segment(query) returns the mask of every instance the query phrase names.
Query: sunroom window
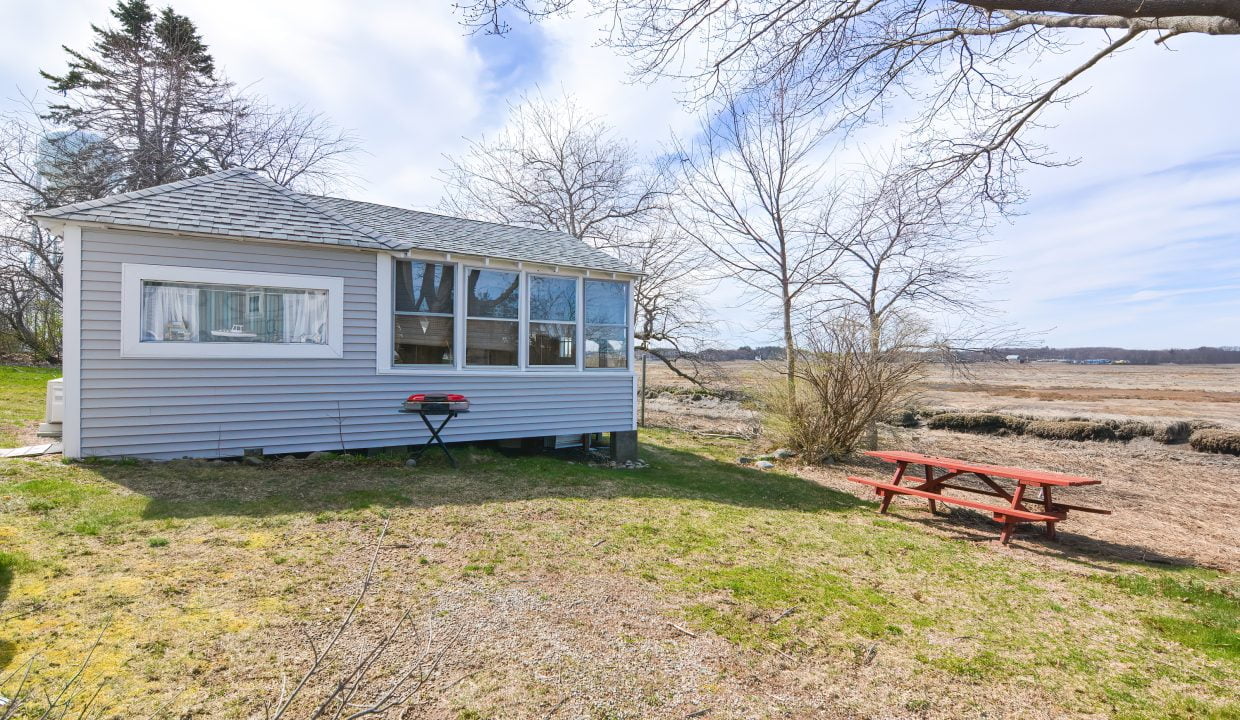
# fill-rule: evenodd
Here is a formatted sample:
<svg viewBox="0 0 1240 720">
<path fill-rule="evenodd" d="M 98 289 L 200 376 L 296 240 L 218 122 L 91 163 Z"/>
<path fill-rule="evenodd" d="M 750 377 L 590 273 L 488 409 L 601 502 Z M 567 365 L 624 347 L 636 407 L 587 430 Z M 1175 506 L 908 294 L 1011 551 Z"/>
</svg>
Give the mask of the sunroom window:
<svg viewBox="0 0 1240 720">
<path fill-rule="evenodd" d="M 328 341 L 329 307 L 327 290 L 266 287 L 143 280 L 141 284 L 141 321 L 139 332 L 139 343 L 248 343 L 325 345 Z"/>
<path fill-rule="evenodd" d="M 584 342 L 585 350 L 584 367 L 589 368 L 627 368 L 629 335 L 628 322 L 628 299 L 627 284 L 622 282 L 594 280 L 584 280 Z"/>
<path fill-rule="evenodd" d="M 469 269 L 467 275 L 466 364 L 473 366 L 518 366 L 518 352 L 520 288 L 520 273 L 485 269 Z"/>
<path fill-rule="evenodd" d="M 529 291 L 529 346 L 528 365 L 533 366 L 576 366 L 577 279 L 573 278 L 553 277 L 532 275 L 528 277 Z"/>
<path fill-rule="evenodd" d="M 453 361 L 455 267 L 449 264 L 414 261 L 396 261 L 394 265 L 394 363 L 401 365 L 452 365 Z"/>
</svg>

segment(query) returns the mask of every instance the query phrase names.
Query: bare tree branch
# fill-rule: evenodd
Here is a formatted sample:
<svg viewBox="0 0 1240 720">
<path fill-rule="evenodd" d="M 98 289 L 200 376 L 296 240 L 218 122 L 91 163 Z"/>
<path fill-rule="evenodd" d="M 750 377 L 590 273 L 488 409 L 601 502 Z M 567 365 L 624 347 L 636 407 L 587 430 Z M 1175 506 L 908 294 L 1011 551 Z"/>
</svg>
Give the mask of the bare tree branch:
<svg viewBox="0 0 1240 720">
<path fill-rule="evenodd" d="M 713 330 L 698 300 L 695 283 L 704 260 L 696 245 L 687 241 L 667 219 L 668 188 L 664 172 L 643 159 L 604 122 L 583 113 L 571 96 L 552 101 L 536 94 L 511 107 L 509 123 L 497 135 L 472 141 L 464 156 L 447 158 L 449 165 L 442 178 L 446 191 L 439 208 L 455 215 L 567 233 L 613 255 L 644 274 L 634 284 L 636 323 L 634 330 L 639 349 L 654 353 L 655 344 L 677 349 L 673 363 L 682 361 L 688 367 L 682 376 L 699 383 L 703 377 L 691 351 Z"/>
<path fill-rule="evenodd" d="M 690 100 L 702 105 L 785 83 L 790 76 L 831 117 L 835 128 L 847 131 L 880 118 L 898 102 L 918 109 L 909 128 L 934 144 L 936 164 L 975 181 L 979 199 L 1003 208 L 1022 198 L 1013 176 L 1024 166 L 1060 163 L 1026 137 L 1051 106 L 1071 100 L 1068 87 L 1087 71 L 1146 34 L 1158 45 L 1181 34 L 1240 35 L 1240 0 L 950 0 L 934 3 L 917 0 L 582 0 L 577 3 L 608 19 L 608 43 L 630 57 L 638 77 L 668 76 L 685 80 Z M 1042 56 L 1064 52 L 1081 39 L 1098 45 L 1074 67 L 1055 75 Z M 474 9 L 495 4 L 494 0 L 477 0 Z M 1123 33 L 1118 42 L 1106 33 L 1114 29 Z M 565 2 L 556 2 L 556 12 L 567 11 Z M 526 13 L 527 20 L 538 20 L 538 13 Z"/>
</svg>

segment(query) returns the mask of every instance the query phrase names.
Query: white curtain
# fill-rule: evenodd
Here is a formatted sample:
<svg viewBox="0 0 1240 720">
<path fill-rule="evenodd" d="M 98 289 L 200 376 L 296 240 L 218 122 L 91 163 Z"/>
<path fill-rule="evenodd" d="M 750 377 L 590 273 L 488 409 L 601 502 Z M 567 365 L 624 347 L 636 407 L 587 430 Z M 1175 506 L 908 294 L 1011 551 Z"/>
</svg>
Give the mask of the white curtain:
<svg viewBox="0 0 1240 720">
<path fill-rule="evenodd" d="M 309 291 L 305 292 L 283 292 L 283 328 L 282 343 L 308 343 L 325 344 L 326 340 L 328 310 L 327 293 L 320 291 Z"/>
<path fill-rule="evenodd" d="M 198 317 L 199 303 L 199 292 L 198 288 L 168 285 L 144 285 L 142 310 L 143 314 L 141 340 L 145 342 L 180 341 L 197 342 L 199 329 Z"/>
</svg>

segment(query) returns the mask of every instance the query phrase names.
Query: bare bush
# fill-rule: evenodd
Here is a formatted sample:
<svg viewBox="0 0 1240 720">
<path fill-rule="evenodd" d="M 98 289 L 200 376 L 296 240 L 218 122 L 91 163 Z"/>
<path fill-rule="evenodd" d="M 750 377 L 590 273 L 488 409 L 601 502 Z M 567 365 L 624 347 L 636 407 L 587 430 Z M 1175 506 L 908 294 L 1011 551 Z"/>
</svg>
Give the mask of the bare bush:
<svg viewBox="0 0 1240 720">
<path fill-rule="evenodd" d="M 1240 432 L 1217 429 L 1207 429 L 1194 431 L 1189 440 L 1190 446 L 1196 451 L 1236 455 L 1240 455 Z"/>
<path fill-rule="evenodd" d="M 879 348 L 876 353 L 871 344 L 872 328 L 868 318 L 854 313 L 843 313 L 818 324 L 805 334 L 796 367 L 798 384 L 794 395 L 785 383 L 772 384 L 765 397 L 767 429 L 784 444 L 798 451 L 810 462 L 834 461 L 852 453 L 871 424 L 904 405 L 913 394 L 915 386 L 923 377 L 928 354 L 917 348 L 916 341 L 921 337 L 920 328 L 891 317 L 881 329 Z"/>
<path fill-rule="evenodd" d="M 995 413 L 954 413 L 948 412 L 934 415 L 926 421 L 926 427 L 932 429 L 938 429 L 985 434 L 992 434 L 1005 431 L 1020 434 L 1029 422 L 1023 418 Z"/>
<path fill-rule="evenodd" d="M 1051 439 L 1081 441 L 1104 441 L 1117 439 L 1116 431 L 1105 423 L 1086 421 L 1035 421 L 1028 423 L 1025 429 L 1026 434 L 1045 439 Z"/>
<path fill-rule="evenodd" d="M 1174 444 L 1183 443 L 1188 441 L 1193 431 L 1192 427 L 1188 422 L 1182 421 L 1175 421 L 1161 426 L 1156 429 L 1152 436 L 1155 441 L 1164 444 Z"/>
</svg>

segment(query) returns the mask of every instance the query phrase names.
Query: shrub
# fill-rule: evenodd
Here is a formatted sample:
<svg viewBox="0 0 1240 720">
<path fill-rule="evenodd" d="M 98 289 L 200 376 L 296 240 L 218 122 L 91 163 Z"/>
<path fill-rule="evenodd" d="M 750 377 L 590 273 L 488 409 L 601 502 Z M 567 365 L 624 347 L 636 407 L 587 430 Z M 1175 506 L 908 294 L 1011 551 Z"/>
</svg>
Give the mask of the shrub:
<svg viewBox="0 0 1240 720">
<path fill-rule="evenodd" d="M 1086 421 L 1035 421 L 1027 424 L 1025 432 L 1036 437 L 1051 439 L 1083 441 L 1101 441 L 1117 439 L 1116 431 L 1105 423 Z"/>
<path fill-rule="evenodd" d="M 1217 429 L 1196 430 L 1190 437 L 1189 444 L 1195 451 L 1240 455 L 1240 432 Z"/>
<path fill-rule="evenodd" d="M 912 408 L 905 408 L 889 415 L 884 422 L 889 425 L 907 428 L 917 427 L 919 424 L 918 412 Z"/>
<path fill-rule="evenodd" d="M 1153 425 L 1145 422 L 1134 420 L 1108 420 L 1103 423 L 1112 429 L 1117 440 L 1128 441 L 1138 437 L 1147 437 L 1153 435 L 1155 429 Z"/>
<path fill-rule="evenodd" d="M 916 345 L 908 334 L 913 329 L 892 320 L 882 331 L 882 346 L 876 351 L 870 348 L 871 329 L 866 319 L 844 314 L 812 327 L 805 334 L 802 349 L 798 350 L 794 393 L 787 383 L 777 382 L 769 388 L 764 399 L 764 423 L 774 442 L 797 451 L 810 462 L 837 460 L 851 453 L 876 422 L 906 404 L 916 383 L 922 378 L 925 354 L 908 351 Z"/>
<path fill-rule="evenodd" d="M 1164 444 L 1186 443 L 1194 430 L 1188 422 L 1182 421 L 1176 421 L 1169 423 L 1163 424 L 1156 429 L 1152 436 L 1155 441 Z"/>
<path fill-rule="evenodd" d="M 942 413 L 929 418 L 926 422 L 927 427 L 933 429 L 944 429 L 965 432 L 990 434 L 1006 431 L 1017 433 L 1022 433 L 1029 421 L 1018 417 L 993 413 Z"/>
</svg>

